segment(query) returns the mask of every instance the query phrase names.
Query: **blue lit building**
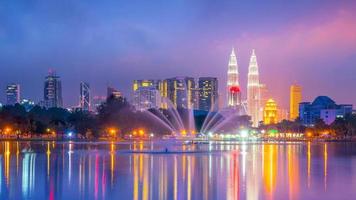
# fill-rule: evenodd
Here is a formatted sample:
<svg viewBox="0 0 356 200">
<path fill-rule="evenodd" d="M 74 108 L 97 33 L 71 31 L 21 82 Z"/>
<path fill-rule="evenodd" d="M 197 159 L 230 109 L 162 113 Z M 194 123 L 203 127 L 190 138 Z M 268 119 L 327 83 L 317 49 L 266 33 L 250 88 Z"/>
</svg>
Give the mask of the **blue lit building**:
<svg viewBox="0 0 356 200">
<path fill-rule="evenodd" d="M 6 99 L 7 105 L 15 105 L 16 103 L 20 103 L 20 85 L 18 84 L 13 84 L 15 83 L 7 85 L 6 90 Z"/>
<path fill-rule="evenodd" d="M 335 121 L 335 119 L 339 118 L 343 118 L 347 115 L 352 113 L 353 108 L 351 104 L 337 104 L 330 98 L 326 96 L 318 96 L 312 103 L 310 102 L 303 102 L 299 104 L 299 117 L 303 124 L 307 126 L 313 126 L 318 119 L 322 119 L 325 123 L 329 125 Z"/>
</svg>

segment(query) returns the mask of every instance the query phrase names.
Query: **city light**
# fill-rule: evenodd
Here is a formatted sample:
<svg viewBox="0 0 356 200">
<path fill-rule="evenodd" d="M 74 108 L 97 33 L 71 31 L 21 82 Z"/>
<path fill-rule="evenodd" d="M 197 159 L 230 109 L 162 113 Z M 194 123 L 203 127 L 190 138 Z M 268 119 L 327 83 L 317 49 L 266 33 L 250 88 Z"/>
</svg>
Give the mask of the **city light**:
<svg viewBox="0 0 356 200">
<path fill-rule="evenodd" d="M 240 136 L 243 138 L 247 138 L 249 135 L 249 131 L 245 129 L 241 130 L 240 131 Z"/>
<path fill-rule="evenodd" d="M 72 137 L 74 134 L 74 132 L 73 131 L 69 131 L 67 134 L 68 137 Z"/>
</svg>

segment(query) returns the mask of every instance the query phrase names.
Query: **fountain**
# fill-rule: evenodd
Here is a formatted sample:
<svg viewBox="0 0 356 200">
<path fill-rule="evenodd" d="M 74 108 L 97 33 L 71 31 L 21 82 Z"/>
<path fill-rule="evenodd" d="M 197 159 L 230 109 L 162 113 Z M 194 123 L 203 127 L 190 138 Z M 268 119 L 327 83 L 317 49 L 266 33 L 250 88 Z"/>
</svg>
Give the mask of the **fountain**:
<svg viewBox="0 0 356 200">
<path fill-rule="evenodd" d="M 171 101 L 167 98 L 162 98 L 162 101 L 165 105 L 166 109 L 159 109 L 155 108 L 145 112 L 150 116 L 156 121 L 160 123 L 170 131 L 172 137 L 177 138 L 190 138 L 202 137 L 217 133 L 217 132 L 226 133 L 233 133 L 239 126 L 239 120 L 243 119 L 239 112 L 235 109 L 225 109 L 219 110 L 217 104 L 213 106 L 208 112 L 190 109 L 176 108 Z M 204 113 L 202 123 L 198 124 L 197 119 L 196 121 L 197 116 L 196 112 Z M 243 125 L 248 126 L 246 123 Z"/>
</svg>

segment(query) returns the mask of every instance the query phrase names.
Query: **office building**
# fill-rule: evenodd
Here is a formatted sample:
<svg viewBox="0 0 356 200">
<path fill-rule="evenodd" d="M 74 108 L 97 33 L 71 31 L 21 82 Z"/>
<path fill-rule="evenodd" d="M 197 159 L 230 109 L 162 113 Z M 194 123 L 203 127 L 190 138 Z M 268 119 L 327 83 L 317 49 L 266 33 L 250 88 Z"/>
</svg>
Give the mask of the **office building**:
<svg viewBox="0 0 356 200">
<path fill-rule="evenodd" d="M 50 71 L 48 75 L 47 77 L 46 75 L 44 86 L 44 103 L 45 107 L 49 108 L 54 107 L 61 107 L 63 106 L 62 93 L 62 87 L 60 79 L 60 77 L 56 75 L 54 71 Z"/>
<path fill-rule="evenodd" d="M 137 88 L 134 92 L 133 104 L 137 110 L 141 110 L 141 111 L 153 108 L 159 108 L 161 104 L 160 92 L 159 91 L 155 86 L 151 85 L 147 86 L 142 86 Z"/>
<path fill-rule="evenodd" d="M 20 103 L 20 85 L 18 84 L 9 84 L 8 86 L 7 84 L 6 91 L 6 99 L 7 101 L 6 100 L 7 105 L 13 105 L 17 103 Z"/>
<path fill-rule="evenodd" d="M 190 109 L 194 109 L 198 106 L 197 99 L 198 94 L 194 78 L 188 77 L 173 77 L 175 78 L 165 79 L 162 83 L 162 84 L 160 88 L 161 97 L 169 99 L 176 108 Z M 162 107 L 170 107 L 167 104 Z"/>
<path fill-rule="evenodd" d="M 91 107 L 91 96 L 90 87 L 89 83 L 83 82 L 81 82 L 80 85 L 80 100 L 79 104 L 81 109 L 85 111 L 90 111 Z"/>
<path fill-rule="evenodd" d="M 290 90 L 290 113 L 289 111 L 290 116 L 290 120 L 293 121 L 298 118 L 299 114 L 299 103 L 301 103 L 302 99 L 302 90 L 301 86 L 297 85 L 291 85 Z"/>
<path fill-rule="evenodd" d="M 200 77 L 198 80 L 198 89 L 199 93 L 198 100 L 198 106 L 199 110 L 203 110 L 208 111 L 211 109 L 218 109 L 218 97 L 219 99 L 218 92 L 218 82 L 217 78 L 213 77 Z"/>
</svg>

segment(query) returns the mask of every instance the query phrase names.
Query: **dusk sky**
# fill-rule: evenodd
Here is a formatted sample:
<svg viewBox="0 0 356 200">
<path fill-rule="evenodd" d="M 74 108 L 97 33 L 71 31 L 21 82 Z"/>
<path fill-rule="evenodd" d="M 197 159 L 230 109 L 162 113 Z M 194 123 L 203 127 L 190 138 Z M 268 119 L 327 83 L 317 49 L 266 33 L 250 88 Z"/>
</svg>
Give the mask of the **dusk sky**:
<svg viewBox="0 0 356 200">
<path fill-rule="evenodd" d="M 261 81 L 267 85 L 270 95 L 284 108 L 288 108 L 289 96 L 289 86 L 293 83 L 299 83 L 303 88 L 303 101 L 312 101 L 317 95 L 328 95 L 339 103 L 356 103 L 356 1 L 327 0 L 273 1 L 225 1 L 193 0 L 134 1 L 54 0 L 22 0 L 0 1 L 0 81 L 1 95 L 0 102 L 5 102 L 5 85 L 13 82 L 21 84 L 22 97 L 38 101 L 43 99 L 43 82 L 49 68 L 53 68 L 62 79 L 64 104 L 68 106 L 78 105 L 79 96 L 79 81 L 86 81 L 90 83 L 93 95 L 106 95 L 106 85 L 111 85 L 123 91 L 125 96 L 130 96 L 132 80 L 137 79 L 160 79 L 178 76 L 217 76 L 219 80 L 221 94 L 225 96 L 226 75 L 229 55 L 233 46 L 237 51 L 243 97 L 246 96 L 246 82 L 249 57 L 252 49 L 256 49 Z"/>
</svg>

